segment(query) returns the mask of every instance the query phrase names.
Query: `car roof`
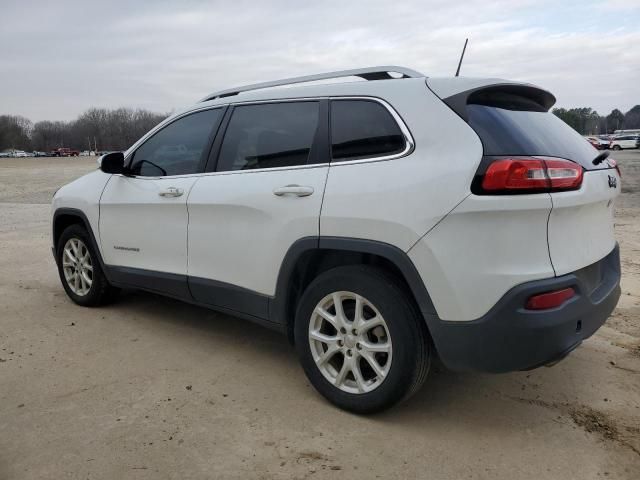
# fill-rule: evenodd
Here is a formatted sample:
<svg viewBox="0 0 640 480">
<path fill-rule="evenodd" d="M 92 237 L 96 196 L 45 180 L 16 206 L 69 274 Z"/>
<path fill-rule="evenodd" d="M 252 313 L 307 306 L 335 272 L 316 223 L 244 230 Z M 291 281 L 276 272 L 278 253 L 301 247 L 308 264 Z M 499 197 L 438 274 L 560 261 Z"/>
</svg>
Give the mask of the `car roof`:
<svg viewBox="0 0 640 480">
<path fill-rule="evenodd" d="M 437 78 L 430 78 L 419 72 L 402 66 L 378 66 L 324 73 L 300 77 L 296 77 L 231 88 L 211 93 L 195 104 L 176 111 L 163 124 L 183 114 L 214 106 L 235 103 L 333 96 L 367 96 L 384 98 L 392 96 L 409 94 L 409 83 L 426 83 L 433 92 L 442 99 L 458 93 L 493 85 L 513 85 L 531 87 L 544 90 L 527 83 L 496 78 L 447 77 Z"/>
</svg>

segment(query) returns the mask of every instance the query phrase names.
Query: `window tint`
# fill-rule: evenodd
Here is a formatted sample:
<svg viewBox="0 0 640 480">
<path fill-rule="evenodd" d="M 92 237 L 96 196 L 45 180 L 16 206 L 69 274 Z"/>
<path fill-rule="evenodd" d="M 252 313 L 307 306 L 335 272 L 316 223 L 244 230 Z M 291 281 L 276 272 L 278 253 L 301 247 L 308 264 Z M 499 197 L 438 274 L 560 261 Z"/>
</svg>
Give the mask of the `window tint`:
<svg viewBox="0 0 640 480">
<path fill-rule="evenodd" d="M 332 156 L 333 160 L 345 160 L 383 156 L 402 152 L 405 147 L 405 138 L 393 117 L 385 107 L 376 101 L 360 100 L 337 100 L 331 102 L 331 124 Z"/>
<path fill-rule="evenodd" d="M 155 134 L 138 148 L 134 154 L 131 165 L 132 174 L 143 176 L 162 176 L 188 174 L 197 172 L 203 150 L 207 146 L 210 133 L 219 120 L 221 113 L 221 108 L 194 113 L 176 120 Z"/>
<path fill-rule="evenodd" d="M 289 102 L 239 106 L 235 107 L 227 128 L 221 148 L 217 170 L 222 171 L 293 166 L 306 164 L 310 154 L 319 121 L 319 102 Z"/>
<path fill-rule="evenodd" d="M 599 154 L 584 138 L 563 121 L 550 112 L 543 111 L 515 110 L 484 105 L 469 104 L 467 108 L 468 120 L 471 127 L 476 131 L 482 142 L 485 155 L 511 155 L 550 156 L 568 159 L 577 162 L 587 169 L 610 168 L 606 162 L 594 166 L 591 161 Z"/>
</svg>

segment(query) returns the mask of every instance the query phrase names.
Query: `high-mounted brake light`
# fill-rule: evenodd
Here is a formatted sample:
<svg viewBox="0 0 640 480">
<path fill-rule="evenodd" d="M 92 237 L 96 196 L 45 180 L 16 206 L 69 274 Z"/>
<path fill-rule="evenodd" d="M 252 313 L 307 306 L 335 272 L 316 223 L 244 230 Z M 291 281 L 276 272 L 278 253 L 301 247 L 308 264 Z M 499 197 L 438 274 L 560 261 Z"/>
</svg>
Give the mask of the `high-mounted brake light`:
<svg viewBox="0 0 640 480">
<path fill-rule="evenodd" d="M 503 158 L 495 160 L 489 165 L 484 174 L 481 185 L 483 191 L 487 193 L 532 193 L 536 191 L 552 192 L 578 189 L 581 185 L 583 176 L 582 166 L 567 160 L 557 159 L 517 158 Z"/>
<path fill-rule="evenodd" d="M 575 295 L 575 290 L 571 287 L 569 288 L 562 289 L 531 296 L 526 303 L 525 308 L 531 310 L 539 310 L 555 308 L 561 305 Z"/>
</svg>

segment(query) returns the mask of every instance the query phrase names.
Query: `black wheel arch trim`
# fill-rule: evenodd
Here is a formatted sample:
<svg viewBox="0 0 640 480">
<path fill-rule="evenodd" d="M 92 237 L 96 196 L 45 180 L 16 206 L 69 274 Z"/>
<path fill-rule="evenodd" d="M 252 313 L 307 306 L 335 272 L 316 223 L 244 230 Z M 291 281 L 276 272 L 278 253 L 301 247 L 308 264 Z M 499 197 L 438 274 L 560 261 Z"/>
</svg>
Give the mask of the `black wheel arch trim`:
<svg viewBox="0 0 640 480">
<path fill-rule="evenodd" d="M 396 266 L 411 290 L 411 293 L 428 325 L 432 319 L 438 319 L 435 308 L 426 287 L 415 266 L 406 253 L 399 248 L 387 243 L 373 240 L 345 237 L 321 236 L 319 237 L 305 237 L 294 242 L 287 252 L 282 262 L 277 281 L 275 296 L 271 298 L 269 309 L 270 319 L 274 322 L 286 324 L 291 320 L 286 309 L 289 301 L 290 284 L 295 267 L 303 254 L 315 250 L 339 250 L 359 253 L 372 254 L 384 258 Z"/>
<path fill-rule="evenodd" d="M 60 207 L 54 211 L 52 222 L 52 232 L 53 250 L 54 258 L 57 264 L 58 260 L 56 252 L 57 248 L 57 244 L 56 227 L 58 219 L 63 216 L 69 216 L 78 218 L 88 233 L 91 241 L 93 250 L 95 251 L 102 269 L 109 282 L 111 282 L 111 278 L 109 278 L 109 273 L 105 266 L 98 243 L 95 237 L 93 230 L 86 214 L 80 209 L 65 207 Z"/>
</svg>

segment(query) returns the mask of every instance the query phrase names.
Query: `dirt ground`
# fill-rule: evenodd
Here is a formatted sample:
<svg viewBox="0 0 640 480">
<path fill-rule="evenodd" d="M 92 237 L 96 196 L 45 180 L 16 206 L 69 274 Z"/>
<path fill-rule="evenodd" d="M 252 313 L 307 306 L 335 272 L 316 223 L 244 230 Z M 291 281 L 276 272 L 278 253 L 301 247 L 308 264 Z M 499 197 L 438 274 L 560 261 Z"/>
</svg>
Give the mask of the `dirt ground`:
<svg viewBox="0 0 640 480">
<path fill-rule="evenodd" d="M 51 253 L 49 235 L 50 199 L 57 187 L 97 167 L 93 158 L 53 159 L 0 159 L 0 479 L 182 479 L 229 478 L 287 479 L 291 478 L 568 479 L 640 479 L 640 151 L 615 153 L 623 169 L 623 194 L 618 204 L 616 231 L 622 250 L 623 294 L 617 310 L 600 331 L 555 367 L 501 375 L 456 374 L 441 370 L 433 371 L 423 389 L 409 401 L 384 414 L 368 417 L 353 416 L 329 405 L 310 387 L 285 337 L 244 321 L 145 293 L 125 293 L 113 307 L 86 310 L 69 302 L 59 282 Z"/>
</svg>

